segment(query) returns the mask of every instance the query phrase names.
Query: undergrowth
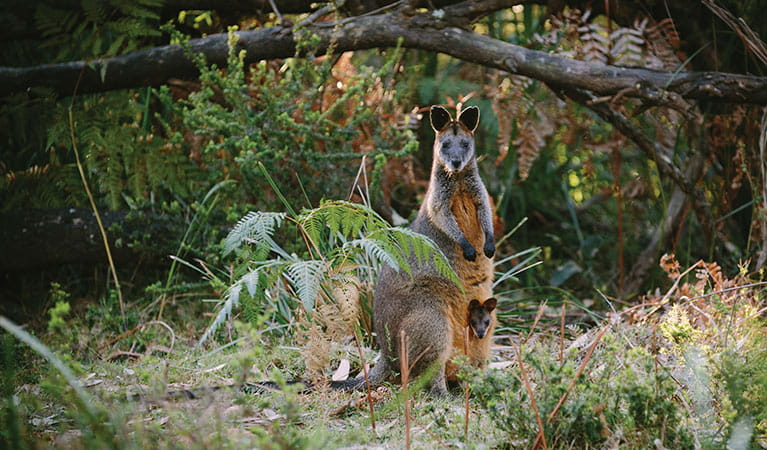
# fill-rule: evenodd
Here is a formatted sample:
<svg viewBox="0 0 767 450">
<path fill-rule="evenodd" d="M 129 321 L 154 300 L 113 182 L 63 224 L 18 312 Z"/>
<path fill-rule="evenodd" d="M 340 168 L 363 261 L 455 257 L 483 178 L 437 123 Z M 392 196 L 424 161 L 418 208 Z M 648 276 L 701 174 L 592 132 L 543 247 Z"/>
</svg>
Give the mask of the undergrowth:
<svg viewBox="0 0 767 450">
<path fill-rule="evenodd" d="M 763 448 L 767 443 L 765 408 L 767 398 L 764 283 L 747 277 L 746 270 L 729 279 L 713 264 L 699 262 L 683 274 L 671 255 L 662 262 L 673 283 L 669 290 L 646 297 L 643 303 L 612 314 L 595 326 L 561 326 L 557 319 L 542 318 L 530 329 L 515 335 L 497 335 L 496 356 L 487 371 L 464 371 L 473 395 L 469 403 L 467 433 L 463 393 L 456 392 L 441 400 L 416 391 L 408 396 L 412 411 L 410 436 L 413 447 L 472 445 L 511 448 L 579 448 Z M 3 359 L 3 407 L 0 438 L 6 448 L 25 448 L 47 443 L 65 447 L 131 448 L 176 446 L 246 448 L 336 448 L 360 445 L 399 447 L 405 440 L 404 398 L 397 387 L 383 386 L 372 393 L 376 426 L 373 431 L 365 394 L 318 390 L 304 395 L 298 385 L 284 385 L 282 392 L 255 394 L 238 391 L 243 382 L 271 379 L 279 383 L 305 375 L 308 362 L 294 335 L 274 332 L 269 314 L 263 313 L 253 321 L 233 324 L 233 341 L 208 349 L 195 345 L 198 329 L 175 330 L 158 321 L 147 321 L 133 333 L 114 339 L 93 337 L 99 357 L 89 359 L 84 352 L 67 356 L 67 348 L 54 351 L 4 319 Z M 59 307 L 51 317 L 51 330 L 38 338 L 53 344 L 69 330 L 85 330 L 83 320 Z M 52 365 L 31 379 L 15 361 L 25 349 L 29 343 L 38 357 L 31 355 L 24 360 L 46 360 Z M 338 342 L 327 358 L 338 376 L 345 377 L 343 361 L 354 353 L 353 343 Z M 60 287 L 53 286 L 51 293 L 64 303 L 67 297 Z M 166 393 L 196 391 L 196 399 Z M 364 358 L 368 361 L 375 351 L 364 348 Z M 232 386 L 213 392 L 204 386 Z"/>
</svg>

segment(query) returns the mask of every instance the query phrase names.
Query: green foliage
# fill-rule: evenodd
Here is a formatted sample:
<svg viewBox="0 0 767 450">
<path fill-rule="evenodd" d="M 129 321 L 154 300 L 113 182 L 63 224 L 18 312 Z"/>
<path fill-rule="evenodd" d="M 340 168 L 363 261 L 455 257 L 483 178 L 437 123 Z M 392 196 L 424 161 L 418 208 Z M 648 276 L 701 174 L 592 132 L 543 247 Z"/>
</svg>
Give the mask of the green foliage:
<svg viewBox="0 0 767 450">
<path fill-rule="evenodd" d="M 137 50 L 149 38 L 159 37 L 160 33 L 157 27 L 159 19 L 159 11 L 165 0 L 80 0 L 80 10 L 71 8 L 61 9 L 43 2 L 37 6 L 35 13 L 35 25 L 44 39 L 43 46 L 59 49 L 55 61 L 65 61 L 75 59 L 87 59 L 113 56 Z"/>
<path fill-rule="evenodd" d="M 656 370 L 653 356 L 640 348 L 631 348 L 621 336 L 608 332 L 604 337 L 600 348 L 592 356 L 588 366 L 580 376 L 576 375 L 581 362 L 577 349 L 568 350 L 561 364 L 552 342 L 538 344 L 522 351 L 525 369 L 524 376 L 517 365 L 509 369 L 475 373 L 471 379 L 472 392 L 497 426 L 506 433 L 506 441 L 529 448 L 537 438 L 539 428 L 532 405 L 534 401 L 544 427 L 544 432 L 549 448 L 567 448 L 574 443 L 581 447 L 619 446 L 623 448 L 645 448 L 654 446 L 656 438 L 667 448 L 694 448 L 692 435 L 687 429 L 687 412 L 673 399 L 679 388 L 664 370 Z M 529 379 L 534 398 L 530 398 L 523 378 Z M 558 410 L 562 397 L 566 397 Z"/>
<path fill-rule="evenodd" d="M 200 70 L 200 88 L 185 99 L 175 100 L 168 88 L 159 90 L 159 97 L 167 109 L 179 115 L 181 123 L 175 125 L 175 118 L 164 119 L 170 136 L 174 136 L 171 130 L 179 125 L 194 132 L 193 151 L 199 152 L 211 173 L 243 181 L 243 192 L 260 193 L 265 187 L 259 165 L 267 166 L 277 184 L 287 191 L 304 193 L 311 205 L 324 197 L 343 196 L 356 167 L 347 161 L 360 159 L 363 148 L 368 157 L 403 155 L 413 152 L 417 145 L 410 130 L 384 126 L 371 131 L 366 124 L 379 119 L 376 115 L 397 108 L 398 92 L 388 91 L 383 84 L 401 57 L 400 49 L 391 51 L 377 69 L 366 65 L 336 67 L 339 57 L 334 55 L 315 59 L 308 57 L 287 60 L 282 67 L 265 61 L 245 67 L 245 50 L 237 50 L 237 35 L 232 27 L 229 31 L 229 52 L 225 71 L 215 65 L 209 65 L 201 55 L 189 54 Z M 307 34 L 298 43 L 298 52 L 311 55 L 318 42 Z M 264 207 L 270 208 L 276 206 L 262 195 L 255 199 Z M 171 29 L 174 39 L 187 46 L 186 39 Z M 172 139 L 182 139 L 178 131 Z"/>
<path fill-rule="evenodd" d="M 65 328 L 66 324 L 65 317 L 69 314 L 70 310 L 70 304 L 66 301 L 61 300 L 56 302 L 55 306 L 48 311 L 51 317 L 48 323 L 48 331 L 61 331 Z"/>
</svg>

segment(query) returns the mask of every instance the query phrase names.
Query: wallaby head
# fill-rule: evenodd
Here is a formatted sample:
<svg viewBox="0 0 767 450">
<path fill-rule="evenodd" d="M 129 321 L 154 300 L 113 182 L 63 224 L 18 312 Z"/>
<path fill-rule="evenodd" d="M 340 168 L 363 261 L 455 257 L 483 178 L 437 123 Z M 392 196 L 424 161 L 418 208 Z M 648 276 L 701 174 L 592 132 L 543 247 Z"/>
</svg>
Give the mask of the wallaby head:
<svg viewBox="0 0 767 450">
<path fill-rule="evenodd" d="M 484 303 L 482 303 L 475 299 L 472 299 L 469 305 L 468 318 L 469 325 L 477 338 L 482 339 L 485 335 L 491 324 L 492 318 L 491 314 L 497 305 L 497 300 L 493 297 L 486 299 Z"/>
<path fill-rule="evenodd" d="M 473 161 L 475 156 L 474 133 L 478 125 L 480 112 L 476 106 L 468 107 L 460 112 L 457 120 L 453 120 L 451 114 L 444 108 L 440 106 L 432 106 L 430 110 L 430 122 L 436 133 L 434 147 L 434 161 L 444 167 L 448 174 L 458 173 L 464 170 L 469 163 Z"/>
</svg>

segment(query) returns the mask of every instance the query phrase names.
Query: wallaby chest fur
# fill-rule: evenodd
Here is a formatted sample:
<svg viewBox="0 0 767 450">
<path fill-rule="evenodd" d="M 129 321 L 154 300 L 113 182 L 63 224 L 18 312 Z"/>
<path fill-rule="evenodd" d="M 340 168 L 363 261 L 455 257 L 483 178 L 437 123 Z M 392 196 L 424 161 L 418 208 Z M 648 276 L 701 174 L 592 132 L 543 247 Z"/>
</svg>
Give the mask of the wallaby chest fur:
<svg viewBox="0 0 767 450">
<path fill-rule="evenodd" d="M 432 239 L 441 249 L 462 282 L 464 293 L 452 282 L 438 273 L 431 262 L 419 262 L 411 256 L 412 275 L 386 267 L 382 269 L 374 298 L 374 327 L 382 355 L 370 375 L 371 382 L 378 384 L 399 370 L 400 346 L 400 331 L 407 335 L 409 360 L 413 366 L 410 373 L 417 376 L 431 366 L 437 368 L 429 385 L 434 394 L 446 393 L 446 379 L 454 378 L 456 367 L 449 361 L 455 356 L 464 354 L 464 336 L 467 325 L 467 315 L 470 299 L 486 299 L 492 296 L 493 256 L 495 250 L 490 205 L 487 191 L 479 176 L 474 149 L 473 133 L 479 121 L 479 110 L 475 107 L 466 108 L 455 121 L 443 107 L 432 107 L 431 122 L 436 132 L 431 180 L 424 201 L 410 228 Z M 491 338 L 469 340 L 467 353 L 473 365 L 484 368 L 490 355 Z M 486 334 L 491 335 L 496 322 L 494 311 L 489 311 L 493 318 Z"/>
</svg>

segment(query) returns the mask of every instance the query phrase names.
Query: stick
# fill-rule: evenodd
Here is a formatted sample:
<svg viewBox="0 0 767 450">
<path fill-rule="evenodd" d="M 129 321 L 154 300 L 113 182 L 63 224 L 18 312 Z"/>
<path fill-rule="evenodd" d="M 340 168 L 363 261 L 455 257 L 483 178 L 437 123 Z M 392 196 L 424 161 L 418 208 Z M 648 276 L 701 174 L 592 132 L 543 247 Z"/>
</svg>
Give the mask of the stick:
<svg viewBox="0 0 767 450">
<path fill-rule="evenodd" d="M 402 393 L 404 400 L 405 426 L 405 449 L 410 450 L 410 412 L 408 394 L 408 379 L 409 375 L 408 352 L 408 340 L 404 330 L 401 330 L 400 335 L 400 363 L 401 375 Z"/>
<path fill-rule="evenodd" d="M 520 370 L 521 377 L 531 401 L 531 405 L 533 409 L 539 429 L 539 431 L 535 441 L 532 447 L 534 449 L 538 447 L 539 441 L 542 440 L 543 448 L 547 450 L 548 448 L 545 436 L 545 431 L 534 396 L 533 392 L 528 379 L 521 354 L 521 350 L 519 344 L 515 342 L 515 350 Z"/>
<path fill-rule="evenodd" d="M 376 430 L 374 410 L 372 397 L 371 386 L 369 379 L 368 371 L 367 367 L 362 351 L 360 342 L 357 334 L 357 330 L 355 326 L 354 334 L 354 338 L 358 351 L 363 369 L 364 378 L 367 390 L 367 398 L 370 410 L 371 426 L 374 432 Z"/>
</svg>

